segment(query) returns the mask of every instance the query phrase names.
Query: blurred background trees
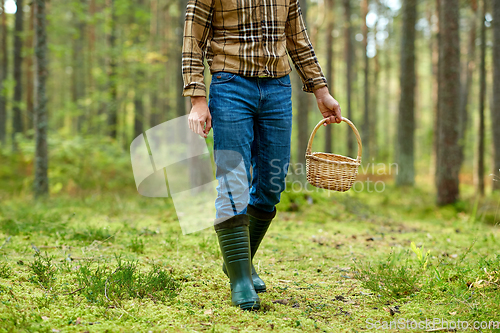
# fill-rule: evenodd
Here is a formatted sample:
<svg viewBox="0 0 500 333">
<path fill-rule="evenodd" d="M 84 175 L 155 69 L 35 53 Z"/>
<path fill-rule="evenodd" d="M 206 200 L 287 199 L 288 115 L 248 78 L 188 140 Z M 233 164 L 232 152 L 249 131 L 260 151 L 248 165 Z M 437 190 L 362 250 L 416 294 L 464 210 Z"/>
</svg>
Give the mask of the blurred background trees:
<svg viewBox="0 0 500 333">
<path fill-rule="evenodd" d="M 497 0 L 300 0 L 310 36 L 334 97 L 340 102 L 344 116 L 352 119 L 362 133 L 365 150 L 363 164 L 375 179 L 394 180 L 398 186 L 422 185 L 436 188 L 438 204 L 454 203 L 459 197 L 460 184 L 474 185 L 479 194 L 500 188 L 500 182 L 493 182 L 490 174 L 500 174 L 500 6 Z M 1 185 L 19 191 L 34 181 L 35 170 L 43 170 L 43 141 L 46 134 L 49 158 L 65 149 L 89 153 L 79 159 L 95 159 L 96 150 L 112 147 L 114 153 L 127 159 L 130 142 L 145 130 L 186 113 L 189 108 L 189 100 L 182 97 L 181 51 L 184 16 L 187 0 L 58 0 L 44 1 L 0 0 L 0 99 Z M 294 111 L 292 163 L 304 163 L 304 152 L 310 132 L 321 116 L 310 96 L 301 91 L 301 82 L 294 70 L 292 74 Z M 345 124 L 329 126 L 320 130 L 313 150 L 356 156 L 356 145 L 350 129 Z M 64 178 L 67 168 L 84 165 L 92 161 L 68 160 L 48 167 L 51 192 L 85 187 L 78 180 L 79 170 Z M 36 16 L 36 5 L 45 5 L 47 50 L 44 56 L 39 38 L 41 18 Z M 388 164 L 398 162 L 398 169 L 380 171 L 379 163 Z M 18 183 L 12 182 L 16 175 L 24 179 Z M 291 166 L 292 173 L 300 169 L 296 164 Z M 207 65 L 206 78 L 209 84 L 210 76 Z"/>
</svg>

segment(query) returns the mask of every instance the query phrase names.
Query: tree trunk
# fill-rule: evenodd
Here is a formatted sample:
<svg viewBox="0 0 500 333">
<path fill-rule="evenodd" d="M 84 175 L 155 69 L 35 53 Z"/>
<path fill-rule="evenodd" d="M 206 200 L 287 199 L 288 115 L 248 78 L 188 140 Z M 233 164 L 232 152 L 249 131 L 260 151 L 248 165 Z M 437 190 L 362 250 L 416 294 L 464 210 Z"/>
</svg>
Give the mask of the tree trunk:
<svg viewBox="0 0 500 333">
<path fill-rule="evenodd" d="M 441 44 L 443 29 L 443 22 L 441 6 L 441 0 L 436 0 L 436 6 L 438 22 L 438 30 L 436 38 L 437 47 L 438 51 L 437 74 L 437 92 L 438 96 L 436 106 L 436 112 L 434 126 L 435 126 L 434 135 L 434 148 L 435 162 L 436 166 L 434 172 L 435 170 L 435 182 L 436 188 L 439 186 L 438 181 L 438 175 L 439 171 L 438 169 L 438 165 L 441 165 L 439 150 L 440 150 L 439 143 L 439 137 L 441 130 L 440 128 L 441 124 L 441 101 L 442 91 L 443 84 L 441 83 L 443 75 L 442 70 L 443 65 L 443 61 L 441 53 Z"/>
<path fill-rule="evenodd" d="M 26 59 L 26 76 L 25 74 L 26 82 L 26 118 L 27 130 L 33 130 L 33 113 L 34 103 L 33 99 L 34 87 L 34 81 L 33 58 L 32 50 L 33 50 L 34 19 L 34 5 L 30 4 L 29 34 L 26 39 L 25 48 L 30 51 L 28 52 L 28 56 Z"/>
<path fill-rule="evenodd" d="M 141 91 L 136 88 L 135 90 L 134 103 L 134 138 L 138 136 L 143 133 L 144 129 L 144 110 L 143 97 Z M 144 73 L 141 71 L 137 71 L 137 79 L 142 81 L 144 78 Z"/>
<path fill-rule="evenodd" d="M 177 76 L 166 75 L 162 77 L 158 76 L 159 82 L 158 86 L 159 90 L 156 114 L 155 113 L 156 124 L 159 124 L 165 120 L 174 118 L 181 112 L 175 108 L 178 102 L 176 97 L 173 102 L 169 95 L 167 92 L 174 89 L 181 94 L 178 89 L 178 84 L 184 84 L 179 82 Z M 161 38 L 161 54 L 167 58 L 165 64 L 167 73 L 170 68 L 176 67 L 178 63 L 177 52 L 177 48 L 171 47 L 171 43 L 175 43 L 177 40 L 176 30 L 177 26 L 177 22 L 170 16 L 169 6 L 164 6 L 162 11 L 160 11 L 162 19 L 159 20 L 159 31 L 167 38 Z M 184 99 L 179 103 L 184 103 L 186 111 L 189 103 L 190 106 L 190 99 L 187 98 L 188 102 Z M 172 89 L 173 84 L 175 87 Z"/>
<path fill-rule="evenodd" d="M 183 35 L 187 2 L 187 0 L 179 0 L 179 22 L 178 20 L 179 29 L 176 29 L 177 41 L 176 49 L 178 49 L 176 53 L 179 60 L 178 60 L 180 65 L 182 56 Z M 176 89 L 178 89 L 176 94 L 177 114 L 177 118 L 186 114 L 186 103 L 185 99 L 182 95 L 183 88 L 184 84 L 182 74 L 182 67 L 178 65 L 174 67 L 177 68 L 176 77 Z"/>
<path fill-rule="evenodd" d="M 302 84 L 301 80 L 297 78 L 297 79 L 293 81 L 297 105 L 296 121 L 298 133 L 297 142 L 297 162 L 300 165 L 305 165 L 305 153 L 307 148 L 307 144 L 309 137 L 309 131 L 308 118 L 310 103 L 310 93 L 302 93 Z M 307 0 L 301 0 L 300 5 L 301 9 L 305 26 L 307 27 L 307 17 L 308 7 Z"/>
<path fill-rule="evenodd" d="M 109 0 L 109 5 L 111 12 L 110 32 L 108 37 L 109 49 L 109 94 L 108 117 L 108 133 L 111 138 L 117 139 L 117 108 L 118 104 L 117 97 L 117 90 L 116 67 L 117 67 L 116 58 L 117 57 L 115 45 L 116 41 L 116 19 L 115 0 Z"/>
<path fill-rule="evenodd" d="M 73 51 L 72 92 L 72 100 L 77 110 L 76 125 L 77 133 L 81 133 L 86 117 L 86 108 L 84 105 L 83 100 L 85 96 L 85 73 L 86 75 L 85 66 L 84 50 L 85 40 L 85 32 L 86 28 L 85 21 L 79 17 L 80 12 L 85 12 L 84 8 L 86 5 L 87 0 L 81 0 L 79 6 L 74 6 L 74 13 L 77 35 L 73 40 Z"/>
<path fill-rule="evenodd" d="M 485 191 L 484 184 L 484 155 L 485 145 L 484 141 L 485 137 L 485 119 L 484 114 L 486 87 L 486 68 L 485 64 L 486 60 L 486 29 L 485 20 L 487 1 L 483 0 L 483 9 L 481 19 L 481 32 L 480 38 L 481 42 L 480 55 L 480 80 L 479 103 L 479 123 L 478 134 L 479 138 L 478 143 L 477 178 L 477 189 L 480 195 L 483 196 Z"/>
<path fill-rule="evenodd" d="M 392 67 L 393 61 L 392 56 L 393 54 L 391 44 L 387 39 L 384 42 L 384 83 L 383 83 L 385 87 L 384 92 L 384 103 L 382 108 L 381 117 L 383 119 L 388 119 L 391 115 L 390 111 L 391 107 L 392 97 L 391 99 L 392 77 Z M 393 158 L 391 156 L 391 148 L 396 146 L 391 143 L 392 136 L 391 134 L 392 126 L 386 129 L 381 134 L 382 138 L 382 142 L 384 142 L 383 149 L 383 156 L 386 162 L 393 162 Z M 391 29 L 390 24 L 387 28 L 390 37 L 392 32 Z M 384 16 L 386 16 L 388 11 L 387 7 L 384 6 Z"/>
<path fill-rule="evenodd" d="M 367 54 L 368 48 L 368 29 L 366 21 L 366 17 L 368 14 L 368 0 L 362 0 L 361 3 L 362 29 L 363 41 L 364 74 L 364 113 L 362 129 L 363 129 L 362 136 L 363 141 L 365 144 L 366 149 L 363 150 L 364 155 L 363 159 L 366 161 L 369 161 L 371 150 L 370 129 L 370 125 L 371 119 L 369 109 L 370 103 L 369 98 L 370 100 L 369 88 L 370 90 L 369 79 L 369 59 Z"/>
<path fill-rule="evenodd" d="M 149 127 L 157 126 L 155 116 L 157 114 L 158 94 L 158 83 L 161 82 L 158 78 L 158 75 L 153 75 L 153 71 L 148 71 L 148 82 L 156 82 L 156 86 L 151 89 L 148 89 L 149 97 Z M 158 33 L 158 10 L 158 0 L 152 0 L 150 3 L 150 14 L 151 18 L 150 25 L 150 50 L 154 51 L 158 51 L 157 39 Z M 164 38 L 168 38 L 165 35 Z"/>
<path fill-rule="evenodd" d="M 415 177 L 414 160 L 414 142 L 415 120 L 414 112 L 415 100 L 415 27 L 417 15 L 417 0 L 404 0 L 401 50 L 400 83 L 401 96 L 399 105 L 398 124 L 397 159 L 399 166 L 396 181 L 397 186 L 413 186 Z"/>
<path fill-rule="evenodd" d="M 441 0 L 440 7 L 447 10 L 440 10 L 440 41 L 439 45 L 440 51 L 439 56 L 440 70 L 439 109 L 438 142 L 438 151 L 436 173 L 437 171 L 437 201 L 438 205 L 444 205 L 453 203 L 457 201 L 459 194 L 459 145 L 458 141 L 459 129 L 459 123 L 456 118 L 456 113 L 459 108 L 460 78 L 460 59 L 459 36 L 459 0 Z"/>
<path fill-rule="evenodd" d="M 462 85 L 462 91 L 461 95 L 462 99 L 460 105 L 459 117 L 460 127 L 459 137 L 460 149 L 460 165 L 462 165 L 464 160 L 464 154 L 466 139 L 466 134 L 468 119 L 468 110 L 469 94 L 471 89 L 473 73 L 475 65 L 475 52 L 476 32 L 477 10 L 477 4 L 476 0 L 471 0 L 471 6 L 473 12 L 470 21 L 469 43 L 468 45 L 467 60 L 465 68 L 465 79 Z"/>
<path fill-rule="evenodd" d="M 168 38 L 161 38 L 161 54 L 167 57 L 165 64 L 167 69 L 177 65 L 178 58 L 177 57 L 176 49 L 170 46 L 172 42 L 175 42 L 177 37 L 175 31 L 177 27 L 176 21 L 172 19 L 168 8 L 166 5 L 161 14 L 163 19 L 159 20 L 159 30 Z M 172 85 L 174 85 L 177 90 L 178 79 L 176 76 L 172 79 L 171 75 L 166 75 L 159 78 L 160 82 L 159 87 L 159 94 L 156 118 L 157 119 L 156 123 L 159 124 L 165 120 L 174 118 L 180 111 L 176 110 L 175 107 L 177 102 L 177 98 L 173 101 L 166 92 L 172 90 Z M 187 109 L 187 105 L 191 102 L 189 97 L 186 101 L 182 101 Z"/>
<path fill-rule="evenodd" d="M 95 118 L 99 118 L 97 114 L 95 114 L 96 107 L 92 97 L 94 96 L 95 88 L 93 73 L 95 46 L 96 35 L 95 33 L 96 29 L 95 27 L 94 18 L 96 11 L 96 5 L 95 0 L 90 0 L 89 7 L 89 16 L 90 20 L 89 22 L 87 32 L 88 30 L 88 44 L 87 61 L 88 65 L 86 71 L 87 80 L 88 94 L 92 99 L 91 103 L 88 107 L 89 118 L 88 121 L 88 133 L 96 133 Z"/>
<path fill-rule="evenodd" d="M 497 177 L 493 183 L 493 191 L 500 191 L 500 1 L 493 1 L 493 74 L 493 102 L 490 108 L 491 110 L 493 141 L 493 151 L 494 149 L 493 160 L 494 173 Z"/>
<path fill-rule="evenodd" d="M 329 87 L 330 93 L 333 97 L 334 93 L 333 65 L 333 37 L 332 35 L 334 27 L 334 0 L 327 0 L 326 3 L 327 18 L 326 37 L 326 74 L 325 74 Z M 325 126 L 325 152 L 332 152 L 332 135 L 331 126 Z"/>
<path fill-rule="evenodd" d="M 437 125 L 438 103 L 438 60 L 439 56 L 438 47 L 438 33 L 434 33 L 431 29 L 431 35 L 429 39 L 429 59 L 431 66 L 431 86 L 432 84 L 431 94 L 434 116 L 433 126 L 432 130 L 433 136 L 432 149 L 429 168 L 429 174 L 436 176 L 436 158 L 437 136 Z M 432 2 L 427 2 L 427 18 L 428 22 L 432 22 L 434 13 Z M 437 7 L 437 16 L 439 21 L 439 11 Z M 436 2 L 439 3 L 439 0 Z"/>
<path fill-rule="evenodd" d="M 23 18 L 23 0 L 17 0 L 17 10 L 15 16 L 14 45 L 14 51 L 13 55 L 14 63 L 14 79 L 15 83 L 13 104 L 12 131 L 13 148 L 17 149 L 15 138 L 16 134 L 23 132 L 22 112 L 21 108 L 22 96 L 22 65 L 23 61 L 22 48 Z"/>
<path fill-rule="evenodd" d="M 8 31 L 7 28 L 5 8 L 5 0 L 1 0 L 1 6 L 2 10 L 1 17 L 1 31 L 0 48 L 2 56 L 2 60 L 0 66 L 0 144 L 5 144 L 6 132 L 6 102 L 7 96 L 3 92 L 3 86 L 4 82 L 7 78 L 8 68 L 7 36 Z"/>
<path fill-rule="evenodd" d="M 35 129 L 35 165 L 34 192 L 35 198 L 37 198 L 48 195 L 49 186 L 48 179 L 48 160 L 47 137 L 48 128 L 47 109 L 46 82 L 48 72 L 46 54 L 47 46 L 45 0 L 35 0 L 35 14 L 36 44 L 35 48 L 36 62 L 36 100 L 34 117 Z"/>
<path fill-rule="evenodd" d="M 375 49 L 376 53 L 373 59 L 374 64 L 373 75 L 373 81 L 371 87 L 371 113 L 372 115 L 370 125 L 370 132 L 371 150 L 370 154 L 372 157 L 372 162 L 374 158 L 378 160 L 378 134 L 379 104 L 379 89 L 380 67 L 380 51 L 378 47 L 379 41 L 378 43 L 377 35 L 378 29 L 377 29 L 381 13 L 380 12 L 380 1 L 376 0 L 377 19 L 374 26 L 373 33 L 375 37 Z"/>
<path fill-rule="evenodd" d="M 345 52 L 346 74 L 347 78 L 346 82 L 347 98 L 347 107 L 346 118 L 351 119 L 352 86 L 353 72 L 352 74 L 353 62 L 353 58 L 354 56 L 353 51 L 351 27 L 351 11 L 350 0 L 343 0 L 344 12 L 344 23 L 345 27 L 344 32 Z M 347 133 L 347 156 L 353 156 L 354 152 L 354 140 L 352 131 L 348 130 Z"/>
<path fill-rule="evenodd" d="M 134 96 L 134 134 L 133 138 L 135 138 L 144 132 L 144 104 L 143 100 L 144 94 L 143 95 L 144 89 L 144 82 L 145 74 L 140 60 L 136 65 L 135 81 Z M 136 22 L 138 31 L 136 32 L 135 41 L 136 45 L 140 45 L 141 42 L 138 36 L 143 33 L 141 28 L 142 22 L 138 21 L 140 22 Z M 144 6 L 143 0 L 137 0 L 137 5 L 140 11 L 144 11 L 143 4 Z"/>
</svg>

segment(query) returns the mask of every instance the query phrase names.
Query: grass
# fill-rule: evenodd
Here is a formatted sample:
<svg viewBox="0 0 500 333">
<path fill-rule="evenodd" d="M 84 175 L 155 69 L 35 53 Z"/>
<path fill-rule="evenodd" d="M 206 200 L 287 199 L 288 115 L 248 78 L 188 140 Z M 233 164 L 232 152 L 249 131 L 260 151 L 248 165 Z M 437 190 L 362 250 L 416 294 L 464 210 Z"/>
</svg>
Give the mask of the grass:
<svg viewBox="0 0 500 333">
<path fill-rule="evenodd" d="M 59 194 L 44 202 L 34 202 L 23 196 L 12 198 L 0 193 L 0 332 L 83 332 L 175 331 L 192 332 L 267 331 L 360 332 L 396 320 L 415 321 L 437 318 L 450 321 L 500 321 L 500 242 L 498 205 L 500 197 L 494 195 L 478 201 L 471 196 L 453 206 L 435 208 L 432 194 L 423 189 L 395 189 L 388 185 L 383 193 L 349 192 L 343 194 L 326 192 L 296 193 L 284 192 L 276 217 L 253 262 L 268 286 L 268 292 L 260 295 L 263 308 L 255 312 L 243 312 L 230 305 L 229 281 L 221 269 L 222 259 L 213 229 L 183 236 L 171 200 L 160 198 L 145 198 L 133 193 L 103 193 L 74 196 Z"/>
</svg>

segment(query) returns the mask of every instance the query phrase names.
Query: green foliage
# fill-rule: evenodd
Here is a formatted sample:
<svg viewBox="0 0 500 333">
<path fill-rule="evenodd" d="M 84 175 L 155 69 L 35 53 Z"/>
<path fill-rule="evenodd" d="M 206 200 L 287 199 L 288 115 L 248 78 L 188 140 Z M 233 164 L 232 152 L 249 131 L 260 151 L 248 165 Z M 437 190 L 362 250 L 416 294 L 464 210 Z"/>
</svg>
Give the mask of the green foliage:
<svg viewBox="0 0 500 333">
<path fill-rule="evenodd" d="M 423 244 L 421 248 L 417 248 L 414 242 L 411 242 L 411 249 L 417 256 L 417 258 L 421 265 L 421 268 L 425 270 L 427 266 L 428 260 L 430 254 L 430 250 L 426 251 L 428 252 L 426 254 L 424 250 L 424 246 Z"/>
<path fill-rule="evenodd" d="M 477 290 L 492 293 L 492 298 L 499 299 L 497 291 L 500 278 L 500 254 L 493 257 L 485 257 L 475 261 L 464 261 L 472 246 L 467 249 L 453 265 L 442 260 L 431 264 L 432 269 L 426 270 L 429 258 L 429 251 L 424 255 L 423 247 L 417 248 L 412 241 L 412 251 L 417 254 L 418 265 L 412 264 L 408 252 L 391 253 L 386 261 L 372 266 L 369 262 L 355 261 L 356 271 L 354 275 L 361 283 L 363 287 L 372 291 L 382 297 L 382 301 L 405 298 L 410 299 L 417 296 L 421 297 L 420 292 L 424 293 L 432 299 L 441 299 L 450 297 L 456 302 L 461 302 L 466 304 L 477 311 L 481 311 L 473 297 Z"/>
<path fill-rule="evenodd" d="M 140 238 L 134 238 L 136 239 L 132 239 L 130 243 L 129 242 L 128 247 L 132 252 L 139 253 L 144 253 L 144 243 L 142 239 Z"/>
<path fill-rule="evenodd" d="M 70 235 L 71 239 L 83 241 L 113 241 L 113 235 L 108 228 L 104 227 L 103 228 L 93 227 L 88 227 L 85 229 L 76 231 Z"/>
<path fill-rule="evenodd" d="M 30 203 L 23 203 L 19 208 L 11 210 L 7 207 L 0 207 L 0 230 L 6 234 L 10 235 L 27 234 L 38 232 L 51 233 L 55 233 L 65 228 L 67 224 L 68 220 L 62 217 L 60 213 L 44 209 L 40 207 L 35 207 Z"/>
<path fill-rule="evenodd" d="M 367 193 L 330 193 L 323 191 L 304 193 L 284 193 L 282 204 L 300 203 L 299 208 L 290 212 L 278 206 L 278 214 L 254 259 L 254 266 L 268 286 L 268 292 L 260 295 L 263 308 L 255 313 L 243 313 L 230 305 L 229 281 L 221 269 L 222 260 L 214 232 L 210 229 L 183 236 L 171 200 L 118 193 L 72 196 L 60 194 L 37 204 L 24 197 L 6 199 L 0 209 L 0 226 L 7 221 L 12 226 L 0 228 L 2 262 L 9 273 L 0 279 L 0 331 L 106 331 L 203 331 L 256 330 L 330 332 L 367 329 L 365 319 L 390 320 L 401 318 L 438 318 L 468 320 L 487 320 L 495 318 L 500 302 L 500 274 L 499 235 L 496 227 L 484 223 L 469 223 L 474 201 L 468 200 L 461 211 L 453 206 L 432 210 L 432 197 L 422 189 L 401 191 L 388 186 L 386 192 L 375 195 Z M 485 207 L 485 200 L 478 203 L 478 222 Z M 33 258 L 31 248 L 41 252 Z"/>
<path fill-rule="evenodd" d="M 5 279 L 9 278 L 12 274 L 12 270 L 8 264 L 9 263 L 4 262 L 2 263 L 0 263 L 0 278 L 5 278 Z"/>
<path fill-rule="evenodd" d="M 392 252 L 386 260 L 373 266 L 368 262 L 354 261 L 357 269 L 354 276 L 361 282 L 363 287 L 383 296 L 391 298 L 400 298 L 412 295 L 420 290 L 419 284 L 420 284 L 422 277 L 419 270 L 414 268 L 409 261 L 408 252 L 403 252 L 397 253 Z"/>
<path fill-rule="evenodd" d="M 29 278 L 31 282 L 39 284 L 46 288 L 50 287 L 53 283 L 55 279 L 55 275 L 57 270 L 52 262 L 53 258 L 46 253 L 43 256 L 41 253 L 37 252 L 34 257 L 34 261 L 28 265 L 33 275 Z"/>
<path fill-rule="evenodd" d="M 85 190 L 101 191 L 122 189 L 126 187 L 135 188 L 129 153 L 109 138 L 102 138 L 90 136 L 86 137 L 75 136 L 67 137 L 53 134 L 49 137 L 48 146 L 50 166 L 49 174 L 51 193 L 66 193 L 75 194 Z M 5 149 L 0 149 L 0 158 L 3 162 L 0 166 L 0 182 L 4 185 L 1 191 L 30 193 L 33 180 L 33 170 L 34 140 L 20 137 L 19 142 L 19 152 L 15 152 Z"/>
<path fill-rule="evenodd" d="M 41 324 L 43 320 L 38 313 L 30 313 L 27 309 L 17 306 L 6 306 L 3 312 L 0 312 L 0 326 L 2 331 L 9 332 L 50 332 L 52 331 L 50 327 L 43 327 Z"/>
<path fill-rule="evenodd" d="M 90 302 L 96 303 L 101 301 L 104 296 L 105 292 L 105 286 L 108 273 L 109 269 L 108 267 L 99 265 L 91 271 L 90 264 L 84 264 L 76 271 L 76 275 L 78 283 L 83 291 L 80 293 Z"/>
<path fill-rule="evenodd" d="M 124 261 L 119 257 L 117 257 L 117 267 L 113 270 L 108 266 L 99 265 L 93 269 L 90 264 L 82 265 L 77 272 L 77 279 L 80 286 L 81 292 L 89 302 L 104 305 L 111 303 L 120 303 L 120 301 L 132 298 L 149 298 L 155 301 L 166 301 L 176 296 L 180 287 L 179 283 L 165 269 L 158 265 L 154 265 L 148 272 L 140 272 L 137 261 Z"/>
</svg>

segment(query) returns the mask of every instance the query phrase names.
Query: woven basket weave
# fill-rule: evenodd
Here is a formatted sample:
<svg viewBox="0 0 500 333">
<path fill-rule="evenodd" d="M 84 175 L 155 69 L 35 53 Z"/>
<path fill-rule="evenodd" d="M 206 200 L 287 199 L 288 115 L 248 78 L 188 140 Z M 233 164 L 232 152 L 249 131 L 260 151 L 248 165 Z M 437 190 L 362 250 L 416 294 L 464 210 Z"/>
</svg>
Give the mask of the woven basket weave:
<svg viewBox="0 0 500 333">
<path fill-rule="evenodd" d="M 306 151 L 306 167 L 307 179 L 310 184 L 316 187 L 343 192 L 348 191 L 352 186 L 355 181 L 361 161 L 362 151 L 362 145 L 360 136 L 358 131 L 352 122 L 346 118 L 342 120 L 347 123 L 355 133 L 358 145 L 358 155 L 356 159 L 335 154 L 319 152 L 311 152 L 311 149 L 314 137 L 317 131 L 326 120 L 326 119 L 321 120 L 316 126 L 311 134 Z"/>
</svg>

